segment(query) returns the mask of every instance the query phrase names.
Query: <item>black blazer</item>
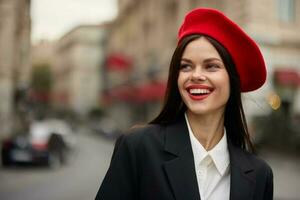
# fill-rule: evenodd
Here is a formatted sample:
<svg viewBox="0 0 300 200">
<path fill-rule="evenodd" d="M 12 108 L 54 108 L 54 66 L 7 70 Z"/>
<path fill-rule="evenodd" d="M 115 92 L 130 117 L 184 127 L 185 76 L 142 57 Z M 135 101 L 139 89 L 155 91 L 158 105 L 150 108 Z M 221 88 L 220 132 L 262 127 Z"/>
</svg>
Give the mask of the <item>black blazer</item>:
<svg viewBox="0 0 300 200">
<path fill-rule="evenodd" d="M 158 125 L 148 125 L 143 128 L 134 129 L 130 134 L 121 137 L 117 140 L 109 168 L 95 199 L 98 200 L 200 200 L 194 164 L 193 154 L 187 127 L 184 117 L 183 117 L 175 123 L 166 126 Z M 269 200 L 273 199 L 273 176 L 271 168 L 265 162 L 251 154 L 244 151 L 232 145 L 229 140 L 228 145 L 230 156 L 231 184 L 230 187 L 230 200 Z"/>
</svg>

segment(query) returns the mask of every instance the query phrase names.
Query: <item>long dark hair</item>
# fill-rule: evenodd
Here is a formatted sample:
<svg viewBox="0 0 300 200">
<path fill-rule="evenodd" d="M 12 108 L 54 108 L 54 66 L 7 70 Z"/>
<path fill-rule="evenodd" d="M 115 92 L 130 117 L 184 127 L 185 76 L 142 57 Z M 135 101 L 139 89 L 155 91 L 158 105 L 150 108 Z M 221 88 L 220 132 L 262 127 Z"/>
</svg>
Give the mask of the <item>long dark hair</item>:
<svg viewBox="0 0 300 200">
<path fill-rule="evenodd" d="M 234 145 L 250 152 L 254 152 L 254 148 L 252 143 L 250 137 L 246 122 L 244 111 L 242 104 L 241 97 L 240 82 L 238 74 L 233 61 L 230 55 L 227 51 L 221 44 L 211 37 L 197 34 L 198 35 L 191 35 L 186 37 L 180 42 L 175 51 L 172 57 L 169 70 L 169 74 L 163 107 L 161 111 L 156 118 L 154 118 L 149 124 L 168 124 L 173 122 L 182 117 L 187 108 L 182 99 L 179 92 L 177 84 L 177 80 L 179 75 L 181 59 L 184 51 L 186 47 L 190 42 L 195 40 L 201 37 L 205 37 L 216 49 L 220 55 L 223 61 L 229 76 L 230 84 L 230 94 L 229 99 L 226 106 L 224 124 L 226 128 L 227 136 L 232 143 Z"/>
</svg>

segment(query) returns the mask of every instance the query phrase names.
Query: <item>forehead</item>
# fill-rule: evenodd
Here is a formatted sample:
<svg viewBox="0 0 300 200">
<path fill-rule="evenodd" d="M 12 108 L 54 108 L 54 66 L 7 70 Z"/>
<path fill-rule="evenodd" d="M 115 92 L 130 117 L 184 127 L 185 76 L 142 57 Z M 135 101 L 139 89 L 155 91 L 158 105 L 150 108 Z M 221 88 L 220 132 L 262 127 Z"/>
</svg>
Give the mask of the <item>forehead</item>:
<svg viewBox="0 0 300 200">
<path fill-rule="evenodd" d="M 204 37 L 201 37 L 192 41 L 188 44 L 183 52 L 182 57 L 182 58 L 193 59 L 202 59 L 213 58 L 217 58 L 221 60 L 221 57 L 215 47 Z"/>
</svg>

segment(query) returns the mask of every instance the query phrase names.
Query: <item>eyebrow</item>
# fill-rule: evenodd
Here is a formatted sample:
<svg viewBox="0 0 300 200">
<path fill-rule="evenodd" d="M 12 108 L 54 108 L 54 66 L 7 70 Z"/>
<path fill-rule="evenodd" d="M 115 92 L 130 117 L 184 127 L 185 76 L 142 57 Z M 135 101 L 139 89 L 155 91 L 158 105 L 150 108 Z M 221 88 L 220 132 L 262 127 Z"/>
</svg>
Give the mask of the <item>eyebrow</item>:
<svg viewBox="0 0 300 200">
<path fill-rule="evenodd" d="M 221 59 L 217 58 L 207 58 L 209 59 L 205 59 L 204 62 L 205 63 L 207 63 L 213 61 L 218 61 L 223 63 L 223 61 Z M 192 63 L 192 61 L 190 59 L 186 58 L 182 58 L 181 61 L 186 61 L 184 62 Z"/>
</svg>

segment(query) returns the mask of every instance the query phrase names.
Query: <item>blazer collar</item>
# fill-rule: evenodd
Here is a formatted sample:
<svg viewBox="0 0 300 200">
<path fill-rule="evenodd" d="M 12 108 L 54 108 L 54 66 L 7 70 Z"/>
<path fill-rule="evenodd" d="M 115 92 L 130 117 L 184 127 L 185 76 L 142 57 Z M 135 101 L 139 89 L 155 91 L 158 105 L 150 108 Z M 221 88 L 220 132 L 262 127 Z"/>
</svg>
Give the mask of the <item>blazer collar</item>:
<svg viewBox="0 0 300 200">
<path fill-rule="evenodd" d="M 198 186 L 195 170 L 193 154 L 189 137 L 188 132 L 187 126 L 183 116 L 178 120 L 178 121 L 172 124 L 167 126 L 165 130 L 165 151 L 174 155 L 175 158 L 164 163 L 164 168 L 171 186 L 174 195 L 176 200 L 185 200 L 187 199 L 200 200 L 200 196 Z"/>
<path fill-rule="evenodd" d="M 241 149 L 237 147 L 235 147 L 228 139 L 228 145 L 230 157 L 230 163 L 231 179 L 230 196 L 230 200 L 239 200 L 237 199 L 249 200 L 254 198 L 254 190 L 256 182 L 255 175 L 255 167 L 254 167 L 252 162 L 249 161 L 249 153 L 245 152 Z"/>
<path fill-rule="evenodd" d="M 195 172 L 195 168 L 193 154 L 187 126 L 183 115 L 175 122 L 166 126 L 165 129 L 165 151 L 175 156 L 174 159 L 164 162 L 164 168 L 172 189 L 176 200 L 183 200 L 187 199 L 200 200 L 200 197 L 197 180 Z M 232 144 L 228 137 L 228 146 L 230 157 L 231 184 L 230 187 L 230 200 L 241 200 L 239 199 L 248 200 L 253 199 L 255 184 L 255 168 L 248 158 L 247 153 Z"/>
<path fill-rule="evenodd" d="M 184 116 L 183 116 L 173 123 L 166 126 L 165 137 L 165 151 L 166 151 L 177 156 L 179 156 L 180 155 L 182 151 L 184 151 L 189 148 L 191 149 L 191 145 L 187 126 Z"/>
</svg>

